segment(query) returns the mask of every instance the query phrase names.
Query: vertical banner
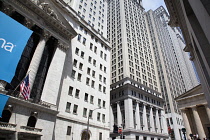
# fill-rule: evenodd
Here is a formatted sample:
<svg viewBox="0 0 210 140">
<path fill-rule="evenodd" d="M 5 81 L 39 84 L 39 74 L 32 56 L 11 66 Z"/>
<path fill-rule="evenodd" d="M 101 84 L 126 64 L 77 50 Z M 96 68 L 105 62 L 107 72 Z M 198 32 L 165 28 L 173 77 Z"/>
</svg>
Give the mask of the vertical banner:
<svg viewBox="0 0 210 140">
<path fill-rule="evenodd" d="M 16 21 L 5 14 L 1 12 L 0 13 L 0 80 L 3 80 L 9 83 L 10 83 L 12 79 L 14 76 L 18 62 L 19 62 L 21 55 L 25 47 L 28 40 L 32 33 L 33 32 L 21 24 Z"/>
<path fill-rule="evenodd" d="M 5 95 L 0 93 L 0 119 L 2 117 L 2 113 L 6 104 L 9 97 L 10 96 Z"/>
</svg>

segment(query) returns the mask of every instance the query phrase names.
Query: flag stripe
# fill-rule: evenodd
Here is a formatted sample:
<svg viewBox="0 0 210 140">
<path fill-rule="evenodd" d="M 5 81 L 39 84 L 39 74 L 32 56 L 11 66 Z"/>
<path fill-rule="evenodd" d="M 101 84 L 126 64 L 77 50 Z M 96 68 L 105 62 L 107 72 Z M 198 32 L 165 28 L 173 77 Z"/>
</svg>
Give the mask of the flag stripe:
<svg viewBox="0 0 210 140">
<path fill-rule="evenodd" d="M 30 98 L 30 86 L 29 79 L 29 75 L 27 75 L 25 79 L 24 78 L 24 82 L 23 80 L 20 86 L 20 91 L 26 101 L 27 100 Z"/>
</svg>

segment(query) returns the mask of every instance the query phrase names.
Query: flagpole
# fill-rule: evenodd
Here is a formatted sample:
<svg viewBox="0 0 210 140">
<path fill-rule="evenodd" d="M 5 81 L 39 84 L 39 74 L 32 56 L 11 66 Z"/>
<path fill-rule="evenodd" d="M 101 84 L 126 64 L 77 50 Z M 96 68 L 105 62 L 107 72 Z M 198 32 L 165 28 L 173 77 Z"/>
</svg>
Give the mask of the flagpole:
<svg viewBox="0 0 210 140">
<path fill-rule="evenodd" d="M 18 88 L 23 81 L 28 75 L 31 70 L 29 70 L 25 76 L 21 81 L 16 87 L 11 94 L 13 94 Z M 19 96 L 20 92 L 19 95 L 18 93 L 16 97 Z"/>
</svg>

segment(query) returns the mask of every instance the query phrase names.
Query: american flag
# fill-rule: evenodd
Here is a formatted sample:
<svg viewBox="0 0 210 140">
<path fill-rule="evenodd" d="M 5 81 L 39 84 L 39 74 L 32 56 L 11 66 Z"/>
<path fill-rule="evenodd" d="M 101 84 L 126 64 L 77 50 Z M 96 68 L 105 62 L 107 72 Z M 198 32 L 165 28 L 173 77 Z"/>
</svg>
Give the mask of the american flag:
<svg viewBox="0 0 210 140">
<path fill-rule="evenodd" d="M 30 98 L 30 87 L 29 78 L 29 74 L 28 74 L 25 79 L 24 79 L 20 85 L 20 91 L 26 101 L 27 100 Z"/>
</svg>

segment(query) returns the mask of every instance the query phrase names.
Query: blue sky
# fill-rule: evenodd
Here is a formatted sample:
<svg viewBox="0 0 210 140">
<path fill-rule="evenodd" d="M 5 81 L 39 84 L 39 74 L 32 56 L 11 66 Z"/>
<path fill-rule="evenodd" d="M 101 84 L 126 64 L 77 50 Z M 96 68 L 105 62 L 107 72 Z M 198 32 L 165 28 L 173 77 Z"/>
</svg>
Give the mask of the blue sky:
<svg viewBox="0 0 210 140">
<path fill-rule="evenodd" d="M 158 8 L 158 7 L 162 5 L 163 6 L 164 6 L 166 10 L 166 7 L 164 1 L 165 0 L 142 0 L 143 4 L 143 6 L 145 9 L 145 11 L 147 11 L 151 9 L 154 10 Z"/>
</svg>

